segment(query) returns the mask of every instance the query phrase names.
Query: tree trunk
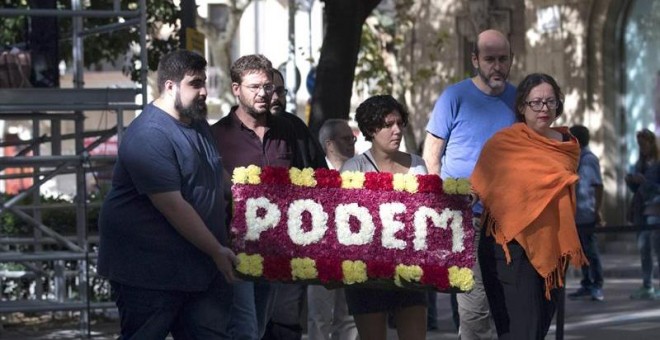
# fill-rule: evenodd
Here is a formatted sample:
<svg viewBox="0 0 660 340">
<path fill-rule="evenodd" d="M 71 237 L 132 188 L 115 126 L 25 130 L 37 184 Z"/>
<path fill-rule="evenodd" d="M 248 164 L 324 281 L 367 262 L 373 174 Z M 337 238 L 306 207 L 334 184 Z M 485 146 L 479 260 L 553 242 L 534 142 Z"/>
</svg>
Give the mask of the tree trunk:
<svg viewBox="0 0 660 340">
<path fill-rule="evenodd" d="M 333 118 L 348 119 L 349 115 L 355 69 L 363 25 L 366 19 L 381 0 L 325 0 L 326 33 L 323 41 L 312 99 L 312 109 L 310 121 L 310 129 L 313 135 L 317 136 L 320 128 L 325 120 Z"/>
</svg>

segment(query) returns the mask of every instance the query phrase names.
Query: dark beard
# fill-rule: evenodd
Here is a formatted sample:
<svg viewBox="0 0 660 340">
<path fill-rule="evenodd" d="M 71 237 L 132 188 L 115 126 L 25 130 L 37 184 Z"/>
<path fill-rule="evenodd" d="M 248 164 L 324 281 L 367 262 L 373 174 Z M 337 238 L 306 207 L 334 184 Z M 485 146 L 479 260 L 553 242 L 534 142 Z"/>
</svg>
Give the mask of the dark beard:
<svg viewBox="0 0 660 340">
<path fill-rule="evenodd" d="M 204 96 L 194 100 L 188 107 L 184 107 L 181 101 L 180 95 L 177 95 L 175 101 L 175 108 L 179 113 L 181 117 L 189 118 L 194 121 L 199 121 L 207 119 L 207 107 Z"/>
</svg>

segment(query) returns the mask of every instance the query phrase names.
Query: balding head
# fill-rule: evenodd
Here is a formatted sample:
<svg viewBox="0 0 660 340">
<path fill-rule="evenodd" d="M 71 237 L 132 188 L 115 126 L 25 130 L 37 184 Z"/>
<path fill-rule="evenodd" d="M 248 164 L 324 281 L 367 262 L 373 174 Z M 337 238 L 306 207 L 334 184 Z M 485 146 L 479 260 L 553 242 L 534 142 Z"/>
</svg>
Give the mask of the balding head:
<svg viewBox="0 0 660 340">
<path fill-rule="evenodd" d="M 504 34 L 494 29 L 490 29 L 482 32 L 477 36 L 477 40 L 474 46 L 473 52 L 477 57 L 480 51 L 486 48 L 503 48 L 507 50 L 511 53 L 510 43 Z"/>
<path fill-rule="evenodd" d="M 477 76 L 473 78 L 475 85 L 483 92 L 489 95 L 499 95 L 505 90 L 508 77 L 513 58 L 509 42 L 505 36 L 500 32 L 495 30 L 488 30 L 481 32 L 478 36 L 472 56 L 472 63 L 477 72 Z"/>
</svg>

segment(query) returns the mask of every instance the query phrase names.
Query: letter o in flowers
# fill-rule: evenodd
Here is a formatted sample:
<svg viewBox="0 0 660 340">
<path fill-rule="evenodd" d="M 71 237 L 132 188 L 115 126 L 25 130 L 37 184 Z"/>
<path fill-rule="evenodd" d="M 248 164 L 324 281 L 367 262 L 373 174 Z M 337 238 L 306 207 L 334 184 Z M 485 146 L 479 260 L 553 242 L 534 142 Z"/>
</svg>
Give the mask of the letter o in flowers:
<svg viewBox="0 0 660 340">
<path fill-rule="evenodd" d="M 287 231 L 290 238 L 294 244 L 301 245 L 306 245 L 318 242 L 323 238 L 328 228 L 327 224 L 328 218 L 328 214 L 325 212 L 320 204 L 310 199 L 301 199 L 293 201 L 289 206 L 288 211 Z M 312 218 L 311 230 L 307 231 L 302 229 L 302 215 L 305 211 L 309 212 Z"/>
<path fill-rule="evenodd" d="M 335 212 L 335 221 L 337 229 L 337 234 L 338 242 L 343 245 L 362 245 L 371 243 L 374 236 L 375 227 L 370 213 L 368 209 L 355 203 L 348 204 L 341 204 L 336 207 Z M 349 221 L 351 216 L 354 216 L 360 223 L 360 230 L 356 233 L 351 232 Z"/>
<path fill-rule="evenodd" d="M 250 198 L 246 200 L 246 229 L 245 240 L 255 241 L 259 240 L 261 232 L 274 227 L 279 223 L 281 217 L 281 213 L 277 205 L 273 203 L 265 197 L 261 197 L 257 198 Z M 257 213 L 260 208 L 266 211 L 265 215 L 263 217 L 259 217 Z"/>
</svg>

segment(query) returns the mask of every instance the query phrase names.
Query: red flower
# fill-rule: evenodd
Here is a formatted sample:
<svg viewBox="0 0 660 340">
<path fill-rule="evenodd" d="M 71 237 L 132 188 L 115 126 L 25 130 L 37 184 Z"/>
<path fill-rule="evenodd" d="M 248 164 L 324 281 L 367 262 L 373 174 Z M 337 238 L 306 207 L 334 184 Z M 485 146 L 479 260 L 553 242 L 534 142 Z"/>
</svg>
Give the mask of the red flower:
<svg viewBox="0 0 660 340">
<path fill-rule="evenodd" d="M 365 172 L 365 179 L 364 188 L 372 190 L 378 190 L 393 191 L 393 173 Z"/>
<path fill-rule="evenodd" d="M 436 193 L 438 194 L 442 192 L 441 187 L 442 189 L 442 182 L 439 176 L 430 174 L 428 175 L 417 175 L 418 183 L 418 192 L 423 193 Z"/>
<path fill-rule="evenodd" d="M 274 167 L 266 166 L 262 168 L 261 176 L 260 174 L 261 183 L 264 184 L 285 185 L 290 184 L 289 172 L 287 168 L 281 167 Z"/>
<path fill-rule="evenodd" d="M 337 170 L 329 169 L 319 168 L 314 170 L 314 174 L 317 184 L 316 186 L 320 188 L 340 188 L 342 182 L 340 174 Z"/>
<path fill-rule="evenodd" d="M 394 263 L 390 261 L 369 261 L 365 264 L 367 264 L 367 274 L 370 279 L 374 279 L 381 278 L 390 279 L 394 277 L 395 267 Z"/>
<path fill-rule="evenodd" d="M 263 268 L 263 275 L 266 279 L 270 280 L 279 281 L 292 281 L 291 267 L 290 263 L 291 259 L 287 257 L 279 257 L 270 256 L 264 257 Z"/>
<path fill-rule="evenodd" d="M 318 278 L 322 284 L 326 284 L 330 282 L 342 282 L 343 276 L 341 265 L 342 260 L 337 258 L 328 258 L 324 257 L 316 260 L 316 265 L 318 272 Z"/>
<path fill-rule="evenodd" d="M 440 291 L 448 290 L 449 286 L 448 271 L 446 267 L 442 266 L 432 265 L 425 265 L 421 265 L 423 272 L 420 282 L 423 284 L 433 286 Z"/>
</svg>

